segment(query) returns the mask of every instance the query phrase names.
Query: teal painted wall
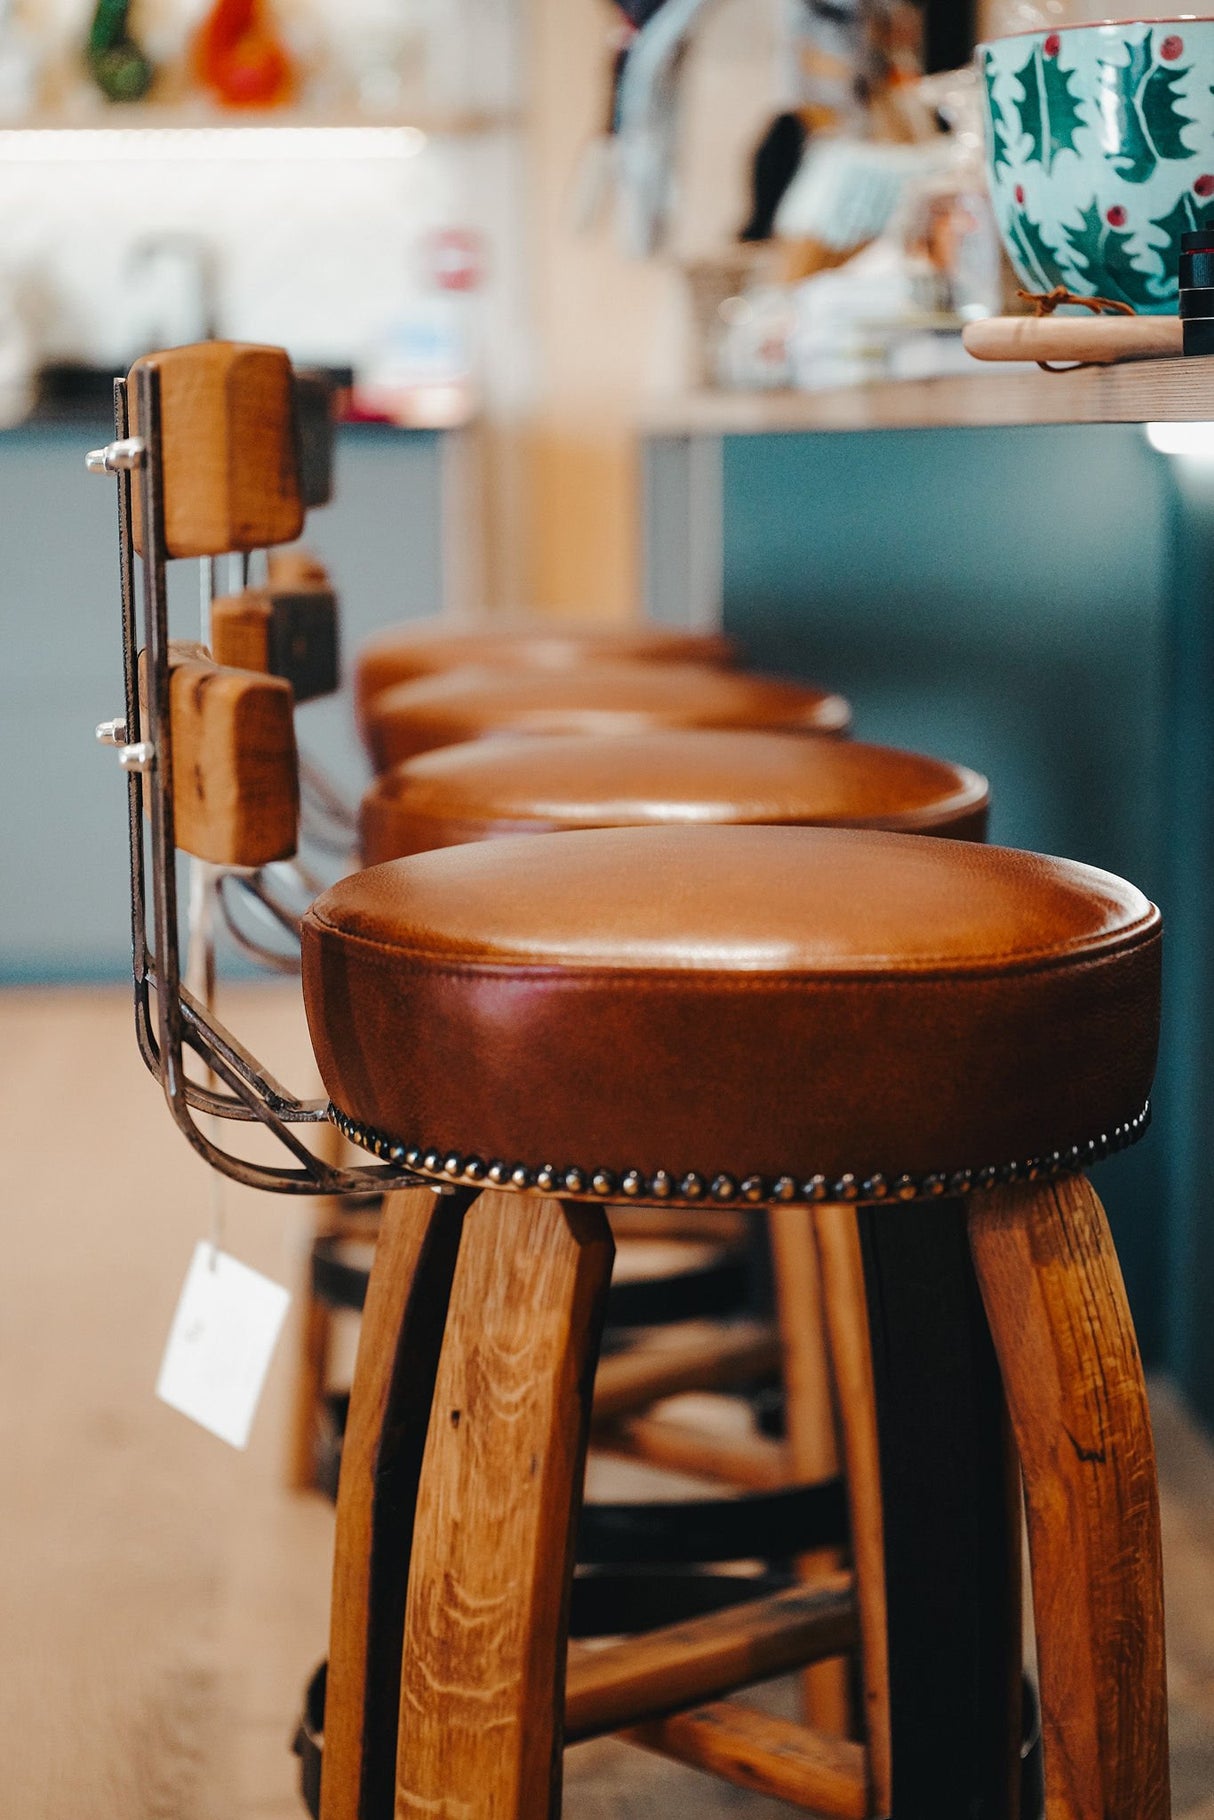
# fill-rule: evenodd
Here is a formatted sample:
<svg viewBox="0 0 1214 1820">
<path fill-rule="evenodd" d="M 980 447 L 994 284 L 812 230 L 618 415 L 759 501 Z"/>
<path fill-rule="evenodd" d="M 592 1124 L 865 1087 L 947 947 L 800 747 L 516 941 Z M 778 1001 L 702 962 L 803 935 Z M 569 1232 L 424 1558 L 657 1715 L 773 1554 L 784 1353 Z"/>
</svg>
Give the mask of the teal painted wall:
<svg viewBox="0 0 1214 1820">
<path fill-rule="evenodd" d="M 827 682 L 852 698 L 860 737 L 912 747 L 970 764 L 989 775 L 994 793 L 993 840 L 1073 856 L 1130 876 L 1170 911 L 1169 842 L 1176 550 L 1189 534 L 1171 463 L 1150 449 L 1140 426 L 727 437 L 724 450 L 724 621 L 759 666 Z M 1169 931 L 1165 1043 L 1153 1129 L 1141 1147 L 1101 1167 L 1095 1178 L 1109 1208 L 1145 1353 L 1179 1368 L 1214 1420 L 1214 1371 L 1204 1372 L 1209 1337 L 1184 1351 L 1181 1307 L 1194 1264 L 1192 1201 L 1182 1217 L 1184 1158 L 1169 1138 L 1181 1105 L 1176 1083 L 1191 1066 L 1194 1021 L 1205 1027 L 1207 1005 L 1188 927 L 1183 948 Z M 1191 575 L 1187 587 L 1208 593 L 1209 581 Z"/>
<path fill-rule="evenodd" d="M 124 782 L 114 755 L 94 745 L 95 724 L 122 711 L 122 676 L 114 485 L 85 474 L 84 452 L 113 434 L 100 422 L 70 427 L 27 428 L 0 434 L 0 620 L 4 654 L 0 672 L 0 849 L 0 983 L 126 979 L 130 968 Z M 335 502 L 310 518 L 306 540 L 328 559 L 340 587 L 346 648 L 386 622 L 437 610 L 442 598 L 441 436 L 359 427 L 339 435 Z M 299 734 L 309 751 L 353 792 L 365 774 L 345 698 L 302 708 Z M 198 565 L 181 561 L 169 566 L 174 636 L 196 638 L 199 619 Z"/>
</svg>

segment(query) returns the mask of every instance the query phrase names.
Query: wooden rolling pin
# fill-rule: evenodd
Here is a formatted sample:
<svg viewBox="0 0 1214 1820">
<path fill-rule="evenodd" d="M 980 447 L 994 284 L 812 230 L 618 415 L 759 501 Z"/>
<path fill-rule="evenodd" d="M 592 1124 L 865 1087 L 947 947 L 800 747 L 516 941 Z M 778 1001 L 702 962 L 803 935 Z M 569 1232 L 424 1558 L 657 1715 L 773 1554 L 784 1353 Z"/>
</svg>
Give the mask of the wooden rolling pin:
<svg viewBox="0 0 1214 1820">
<path fill-rule="evenodd" d="M 971 322 L 963 328 L 963 345 L 970 354 L 980 360 L 1074 362 L 1109 364 L 1117 361 L 1182 355 L 1182 325 L 1178 316 L 1105 316 L 1063 317 L 1055 315 L 1045 317 L 993 317 Z"/>
</svg>

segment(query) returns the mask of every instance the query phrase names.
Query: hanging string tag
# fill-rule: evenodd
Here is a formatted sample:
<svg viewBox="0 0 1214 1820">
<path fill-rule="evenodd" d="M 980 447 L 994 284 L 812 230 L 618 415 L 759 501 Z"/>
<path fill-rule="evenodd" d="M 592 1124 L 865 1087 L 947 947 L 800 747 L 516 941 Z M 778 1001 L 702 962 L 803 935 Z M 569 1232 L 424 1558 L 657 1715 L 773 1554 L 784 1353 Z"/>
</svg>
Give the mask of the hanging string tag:
<svg viewBox="0 0 1214 1820">
<path fill-rule="evenodd" d="M 239 1450 L 246 1446 L 267 1373 L 290 1300 L 289 1291 L 203 1239 L 196 1246 L 173 1321 L 156 1386 L 156 1397 Z"/>
<path fill-rule="evenodd" d="M 1057 285 L 1050 292 L 1036 293 L 1021 289 L 1017 291 L 1018 298 L 1034 305 L 1034 315 L 1039 318 L 1051 315 L 1061 306 L 1080 306 L 1095 314 L 1114 314 L 1134 316 L 1138 313 L 1131 305 L 1121 301 L 1098 296 L 1086 296 L 1075 294 L 1063 285 Z M 1040 360 L 1035 362 L 1041 370 L 1049 372 L 1063 372 L 1076 371 L 1099 363 L 1084 360 L 1063 365 Z"/>
</svg>

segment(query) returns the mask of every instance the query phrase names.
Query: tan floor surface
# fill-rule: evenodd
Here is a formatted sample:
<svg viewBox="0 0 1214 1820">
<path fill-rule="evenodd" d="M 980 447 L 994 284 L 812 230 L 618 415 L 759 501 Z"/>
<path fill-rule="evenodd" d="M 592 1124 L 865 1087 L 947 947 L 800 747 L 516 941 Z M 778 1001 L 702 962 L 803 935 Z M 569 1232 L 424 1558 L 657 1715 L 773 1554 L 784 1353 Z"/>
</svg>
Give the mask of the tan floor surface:
<svg viewBox="0 0 1214 1820">
<path fill-rule="evenodd" d="M 283 1820 L 300 1814 L 288 1741 L 305 1675 L 324 1652 L 332 1517 L 324 1501 L 282 1490 L 294 1332 L 281 1343 L 248 1453 L 237 1454 L 153 1400 L 159 1357 L 190 1252 L 211 1221 L 211 1178 L 172 1127 L 135 1053 L 128 998 L 120 990 L 0 994 L 0 1091 L 8 1165 L 3 1190 L 4 1265 L 0 1283 L 0 1512 L 0 1820 Z M 1164 1393 L 1158 1412 L 1165 1485 L 1176 1812 L 1187 1820 L 1214 1820 L 1214 1456 Z M 607 1740 L 568 1753 L 566 1813 L 573 1820 L 641 1820 L 789 1812 Z M 226 1195 L 227 1244 L 240 1258 L 297 1287 L 305 1262 L 311 1217 L 305 1204 L 232 1189 Z M 288 1083 L 310 1092 L 302 1020 L 290 990 L 246 989 L 225 1001 L 225 1017 Z"/>
</svg>

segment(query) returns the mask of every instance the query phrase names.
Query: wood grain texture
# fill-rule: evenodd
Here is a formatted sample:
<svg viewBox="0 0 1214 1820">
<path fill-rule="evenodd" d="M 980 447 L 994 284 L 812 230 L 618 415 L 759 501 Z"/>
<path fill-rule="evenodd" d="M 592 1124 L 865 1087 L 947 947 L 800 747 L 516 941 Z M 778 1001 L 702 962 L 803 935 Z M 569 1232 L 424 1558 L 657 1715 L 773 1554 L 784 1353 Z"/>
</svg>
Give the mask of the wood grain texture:
<svg viewBox="0 0 1214 1820">
<path fill-rule="evenodd" d="M 339 1480 L 332 1595 L 321 1820 L 390 1820 L 393 1808 L 401 1641 L 414 1511 L 448 1298 L 454 1274 L 467 1195 L 441 1196 L 423 1188 L 387 1196 L 363 1315 Z"/>
<path fill-rule="evenodd" d="M 270 631 L 271 609 L 267 591 L 249 588 L 236 595 L 218 597 L 211 604 L 211 647 L 214 660 L 223 666 L 263 673 L 270 671 Z"/>
<path fill-rule="evenodd" d="M 298 770 L 291 687 L 279 678 L 217 667 L 198 646 L 174 646 L 171 651 L 170 714 L 173 761 L 173 801 L 177 847 L 211 863 L 254 867 L 290 857 L 296 851 L 299 809 Z"/>
<path fill-rule="evenodd" d="M 466 1219 L 436 1384 L 418 1498 L 404 1637 L 396 1802 L 396 1820 L 442 1815 L 527 1820 L 560 1813 L 562 1741 L 561 1719 L 570 1590 L 594 1374 L 614 1247 L 603 1209 L 489 1191 L 476 1200 Z"/>
<path fill-rule="evenodd" d="M 669 1470 L 753 1490 L 773 1489 L 789 1484 L 791 1476 L 787 1453 L 782 1444 L 758 1433 L 737 1434 L 711 1431 L 707 1427 L 663 1415 L 633 1417 L 594 1430 L 595 1451 L 640 1460 Z"/>
<path fill-rule="evenodd" d="M 869 1812 L 866 1755 L 862 1745 L 823 1734 L 733 1701 L 713 1703 L 634 1727 L 622 1734 L 627 1741 L 706 1771 L 736 1786 L 782 1800 L 820 1815 L 840 1816 L 840 1820 L 865 1820 Z"/>
<path fill-rule="evenodd" d="M 610 1420 L 645 1409 L 658 1400 L 687 1391 L 721 1388 L 758 1379 L 777 1370 L 780 1362 L 779 1340 L 775 1330 L 761 1323 L 737 1323 L 726 1329 L 699 1328 L 690 1332 L 672 1332 L 601 1360 L 595 1387 L 594 1412 L 596 1421 Z"/>
<path fill-rule="evenodd" d="M 839 1467 L 831 1370 L 826 1344 L 822 1288 L 812 1209 L 802 1205 L 776 1206 L 769 1211 L 768 1222 L 782 1358 L 786 1444 L 792 1476 L 800 1482 L 814 1482 L 835 1476 Z M 852 1721 L 848 1664 L 843 1658 L 811 1665 L 801 1678 L 805 1720 L 822 1732 L 840 1737 L 850 1736 Z M 807 1583 L 844 1565 L 839 1549 L 819 1549 L 798 1558 L 798 1576 Z"/>
<path fill-rule="evenodd" d="M 964 1199 L 942 1196 L 907 1207 L 886 1201 L 857 1209 L 879 1450 L 890 1727 L 891 1811 L 904 1814 L 1011 1820 L 1017 1815 L 1022 1674 L 1019 1511 L 1010 1500 L 1011 1452 L 1002 1383 L 971 1259 Z"/>
<path fill-rule="evenodd" d="M 296 547 L 269 550 L 267 560 L 267 574 L 269 587 L 293 590 L 326 589 L 331 586 L 329 573 L 323 561 L 313 552 L 305 547 Z"/>
<path fill-rule="evenodd" d="M 1153 1443 L 1141 1364 L 1117 1258 L 1100 1201 L 1085 1178 L 1073 1177 L 1052 1183 L 1009 1187 L 975 1199 L 970 1213 L 970 1244 L 998 1356 L 1021 1463 L 1029 1530 L 1042 1711 L 1048 1820 L 1166 1820 L 1170 1810 L 1159 1514 Z"/>
<path fill-rule="evenodd" d="M 329 589 L 310 585 L 299 588 L 271 587 L 243 590 L 240 594 L 216 599 L 211 607 L 211 641 L 214 660 L 222 665 L 275 675 L 290 684 L 297 704 L 334 692 L 338 685 L 338 609 L 335 595 Z"/>
<path fill-rule="evenodd" d="M 691 394 L 646 409 L 641 426 L 643 432 L 662 435 L 791 433 L 901 428 L 1067 423 L 1214 420 L 1214 359 L 1158 359 L 1060 374 L 975 368 L 974 375 L 882 382 L 813 392 L 731 393 L 722 391 Z"/>
<path fill-rule="evenodd" d="M 879 1448 L 863 1269 L 855 1208 L 845 1204 L 825 1204 L 815 1209 L 815 1231 L 821 1273 L 824 1315 L 837 1397 L 844 1476 L 848 1491 L 853 1569 L 856 1589 L 864 1711 L 863 1733 L 866 1740 L 872 1814 L 886 1814 L 891 1803 L 892 1781 L 884 1547 Z"/>
<path fill-rule="evenodd" d="M 17 1820 L 301 1820 L 296 1761 L 286 1748 L 308 1670 L 326 1653 L 333 1515 L 325 1500 L 286 1491 L 283 1458 L 294 1361 L 280 1344 L 247 1452 L 238 1454 L 155 1400 L 150 1390 L 183 1272 L 209 1216 L 207 1177 L 163 1111 L 131 1038 L 130 988 L 9 989 L 3 997 L 0 1090 L 11 1126 L 37 1155 L 50 1150 L 106 1192 L 64 1195 L 60 1171 L 36 1170 L 9 1198 L 20 1247 L 0 1278 L 0 1330 L 11 1393 L 0 1402 L 5 1547 L 0 1557 L 0 1601 L 9 1671 L 0 1705 L 3 1814 Z M 1165 1572 L 1169 1578 L 1168 1638 L 1174 1708 L 1173 1802 L 1186 1820 L 1214 1820 L 1214 1449 L 1162 1383 L 1152 1396 L 1164 1486 Z M 789 1810 L 607 1736 L 566 1753 L 566 1814 L 573 1820 L 787 1820 Z M 232 1185 L 227 1192 L 230 1242 L 242 1258 L 302 1294 L 312 1215 L 304 1203 Z M 296 1081 L 307 1038 L 295 990 L 264 982 L 227 988 L 222 1015 L 279 1072 Z M 598 1496 L 631 1496 L 635 1468 L 600 1462 Z M 753 1698 L 792 1719 L 791 1692 L 781 1685 Z M 668 1497 L 687 1491 L 676 1480 L 654 1488 Z"/>
<path fill-rule="evenodd" d="M 565 1736 L 570 1741 L 616 1731 L 646 1719 L 662 1716 L 837 1654 L 851 1647 L 858 1637 L 851 1575 L 840 1573 L 806 1588 L 800 1586 L 696 1619 L 648 1632 L 638 1638 L 604 1648 L 571 1647 L 565 1695 Z"/>
<path fill-rule="evenodd" d="M 1092 316 L 992 317 L 966 324 L 962 336 L 965 349 L 977 359 L 999 361 L 1080 361 L 1101 364 L 1122 360 L 1182 354 L 1182 322 L 1176 316 Z"/>
<path fill-rule="evenodd" d="M 289 356 L 280 348 L 214 341 L 147 354 L 133 364 L 130 375 L 131 434 L 139 435 L 138 373 L 151 364 L 160 374 L 165 538 L 169 557 L 217 555 L 227 551 L 248 551 L 296 539 L 304 522 L 294 411 L 294 382 Z M 140 487 L 133 488 L 135 548 L 143 552 Z"/>
</svg>

